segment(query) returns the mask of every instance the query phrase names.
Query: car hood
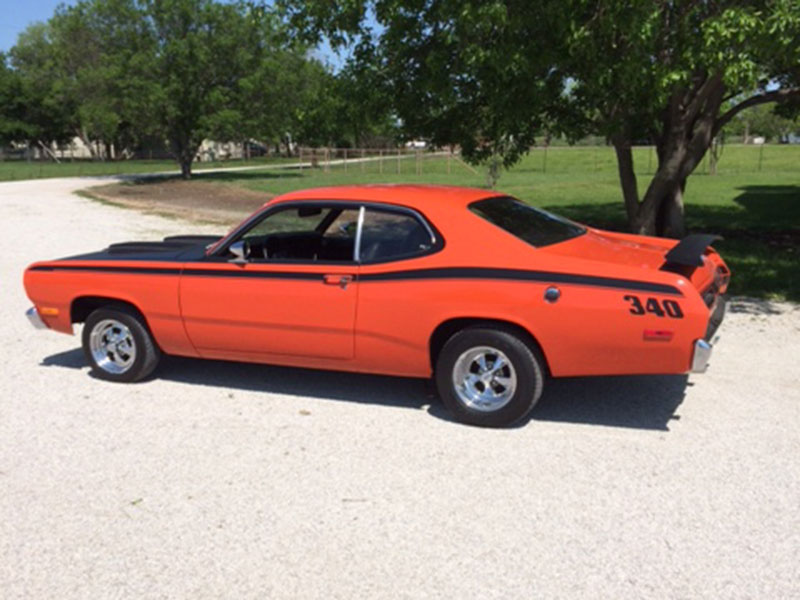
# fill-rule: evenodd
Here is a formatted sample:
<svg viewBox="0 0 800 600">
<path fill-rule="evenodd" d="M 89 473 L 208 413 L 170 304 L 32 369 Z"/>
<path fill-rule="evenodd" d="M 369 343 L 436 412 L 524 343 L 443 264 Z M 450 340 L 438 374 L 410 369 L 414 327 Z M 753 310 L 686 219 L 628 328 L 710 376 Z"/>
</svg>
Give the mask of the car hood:
<svg viewBox="0 0 800 600">
<path fill-rule="evenodd" d="M 138 260 L 161 261 L 178 261 L 199 259 L 205 255 L 206 248 L 211 244 L 216 243 L 223 236 L 215 235 L 182 235 L 166 237 L 160 242 L 144 241 L 137 241 L 112 244 L 105 249 L 95 252 L 69 257 L 62 260 L 117 260 L 134 261 Z"/>
</svg>

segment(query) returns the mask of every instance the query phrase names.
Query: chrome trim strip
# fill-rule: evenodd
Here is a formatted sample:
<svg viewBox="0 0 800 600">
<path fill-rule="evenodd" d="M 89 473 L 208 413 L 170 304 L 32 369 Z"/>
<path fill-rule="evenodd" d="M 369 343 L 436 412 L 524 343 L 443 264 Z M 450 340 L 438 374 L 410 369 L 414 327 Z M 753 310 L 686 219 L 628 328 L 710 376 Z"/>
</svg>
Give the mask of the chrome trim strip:
<svg viewBox="0 0 800 600">
<path fill-rule="evenodd" d="M 703 339 L 697 339 L 694 344 L 694 349 L 691 368 L 691 372 L 696 373 L 703 373 L 707 370 L 713 346 L 710 343 Z"/>
<path fill-rule="evenodd" d="M 360 255 L 362 234 L 365 212 L 365 205 L 360 205 L 357 223 L 357 227 L 354 246 L 354 261 L 359 264 L 360 261 Z"/>
<path fill-rule="evenodd" d="M 30 307 L 25 314 L 28 319 L 34 328 L 39 329 L 48 329 L 48 327 L 41 318 L 36 308 L 34 307 Z"/>
</svg>

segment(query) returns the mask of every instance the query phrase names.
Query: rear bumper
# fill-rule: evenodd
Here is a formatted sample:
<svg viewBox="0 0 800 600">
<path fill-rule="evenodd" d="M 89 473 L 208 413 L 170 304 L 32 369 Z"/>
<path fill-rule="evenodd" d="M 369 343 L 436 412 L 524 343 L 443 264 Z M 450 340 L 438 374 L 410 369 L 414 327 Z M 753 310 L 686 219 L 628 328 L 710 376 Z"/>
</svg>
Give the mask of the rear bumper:
<svg viewBox="0 0 800 600">
<path fill-rule="evenodd" d="M 48 327 L 41 318 L 36 308 L 31 306 L 26 312 L 26 316 L 34 328 L 39 329 L 48 329 Z"/>
<path fill-rule="evenodd" d="M 720 295 L 716 299 L 714 307 L 710 316 L 706 332 L 704 338 L 696 340 L 694 344 L 691 368 L 691 372 L 696 373 L 702 373 L 707 370 L 715 340 L 714 337 L 725 316 L 726 304 L 725 297 Z"/>
<path fill-rule="evenodd" d="M 713 348 L 712 344 L 703 339 L 695 340 L 691 368 L 691 372 L 696 373 L 703 373 L 707 370 Z"/>
</svg>

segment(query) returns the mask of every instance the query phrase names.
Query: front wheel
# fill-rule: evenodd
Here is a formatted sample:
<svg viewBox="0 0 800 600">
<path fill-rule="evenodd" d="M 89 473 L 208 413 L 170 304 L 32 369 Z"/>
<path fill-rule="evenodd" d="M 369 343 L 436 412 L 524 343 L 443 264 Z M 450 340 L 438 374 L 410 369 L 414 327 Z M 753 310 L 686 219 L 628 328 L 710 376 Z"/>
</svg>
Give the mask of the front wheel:
<svg viewBox="0 0 800 600">
<path fill-rule="evenodd" d="M 500 427 L 512 424 L 528 414 L 541 396 L 544 378 L 543 362 L 536 351 L 514 331 L 492 327 L 472 327 L 454 334 L 443 347 L 438 357 L 435 370 L 436 383 L 442 401 L 458 420 L 468 424 L 491 427 Z"/>
<path fill-rule="evenodd" d="M 138 381 L 148 376 L 157 366 L 160 356 L 160 352 L 142 319 L 137 312 L 123 305 L 111 305 L 94 310 L 86 319 L 82 335 L 82 342 L 84 353 L 94 375 L 102 379 L 118 382 L 131 382 Z"/>
</svg>

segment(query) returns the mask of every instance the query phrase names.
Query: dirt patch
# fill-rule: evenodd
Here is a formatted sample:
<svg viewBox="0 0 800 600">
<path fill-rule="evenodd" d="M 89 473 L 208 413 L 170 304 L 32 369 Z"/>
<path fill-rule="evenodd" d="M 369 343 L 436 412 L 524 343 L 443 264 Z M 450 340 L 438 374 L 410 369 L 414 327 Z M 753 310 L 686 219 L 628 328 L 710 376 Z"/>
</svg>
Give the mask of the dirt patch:
<svg viewBox="0 0 800 600">
<path fill-rule="evenodd" d="M 235 225 L 270 199 L 272 195 L 229 185 L 216 183 L 176 180 L 171 179 L 160 181 L 142 181 L 118 183 L 84 189 L 83 194 L 92 198 L 119 206 L 136 209 L 148 213 L 189 220 L 195 222 L 218 224 L 229 226 Z"/>
</svg>

